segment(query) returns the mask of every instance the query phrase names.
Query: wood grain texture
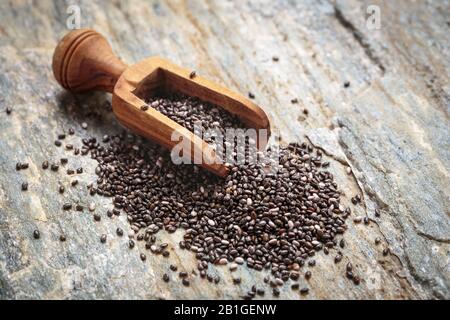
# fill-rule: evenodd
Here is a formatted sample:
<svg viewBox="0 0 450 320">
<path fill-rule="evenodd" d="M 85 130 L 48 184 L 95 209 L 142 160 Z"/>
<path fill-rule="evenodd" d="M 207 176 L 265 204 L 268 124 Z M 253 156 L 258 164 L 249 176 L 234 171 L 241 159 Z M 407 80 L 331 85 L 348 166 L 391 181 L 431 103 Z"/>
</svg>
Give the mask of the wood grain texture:
<svg viewBox="0 0 450 320">
<path fill-rule="evenodd" d="M 112 51 L 112 49 L 107 40 L 100 34 L 94 30 L 90 29 L 78 29 L 70 32 L 65 35 L 56 46 L 52 61 L 52 67 L 55 78 L 65 89 L 75 93 L 97 90 L 113 93 L 114 86 L 127 67 Z"/>
<path fill-rule="evenodd" d="M 52 145 L 56 135 L 74 125 L 78 135 L 94 134 L 100 136 L 122 130 L 113 116 L 101 107 L 107 98 L 103 94 L 73 95 L 65 93 L 54 80 L 51 70 L 51 57 L 56 43 L 66 31 L 67 5 L 80 4 L 83 27 L 95 28 L 107 36 L 116 52 L 122 52 L 122 61 L 135 62 L 150 56 L 162 56 L 238 92 L 252 92 L 285 142 L 306 140 L 324 151 L 331 163 L 330 169 L 344 194 L 344 203 L 349 205 L 351 196 L 358 194 L 364 199 L 362 206 L 352 207 L 353 216 L 367 216 L 372 220 L 368 226 L 350 223 L 344 238 L 347 244 L 341 264 L 334 264 L 331 257 L 320 253 L 310 281 L 301 283 L 310 287 L 310 293 L 306 298 L 284 286 L 280 298 L 291 299 L 358 299 L 381 298 L 389 299 L 450 298 L 450 211 L 449 75 L 450 71 L 449 1 L 397 1 L 174 1 L 44 1 L 0 1 L 0 10 L 0 298 L 225 298 L 238 298 L 254 284 L 260 284 L 265 274 L 241 268 L 234 274 L 244 279 L 240 286 L 232 285 L 231 274 L 225 267 L 211 267 L 224 280 L 219 287 L 196 277 L 188 289 L 175 280 L 166 285 L 160 279 L 174 261 L 189 272 L 196 266 L 193 254 L 177 249 L 183 232 L 158 235 L 174 248 L 169 259 L 150 256 L 144 264 L 139 258 L 140 245 L 133 250 L 126 249 L 126 240 L 114 238 L 115 227 L 129 228 L 125 217 L 95 223 L 89 213 L 64 213 L 60 207 L 67 200 L 88 204 L 85 185 L 94 180 L 95 161 L 85 157 L 77 157 L 68 165 L 86 168 L 78 187 L 69 189 L 63 197 L 55 192 L 59 183 L 69 184 L 68 176 L 40 170 L 40 163 L 46 159 L 58 160 L 65 152 Z M 381 30 L 367 30 L 366 9 L 369 4 L 379 5 L 381 10 Z M 344 276 L 346 261 L 351 261 L 364 280 L 355 287 Z M 96 196 L 97 209 L 102 215 L 111 204 L 109 199 Z M 14 169 L 16 161 L 29 161 L 30 169 L 18 172 Z M 103 246 L 99 240 L 100 233 L 107 233 L 112 240 Z M 26 178 L 29 183 L 29 192 L 20 192 L 20 182 Z M 41 230 L 42 238 L 35 242 L 31 236 L 35 228 Z M 68 241 L 62 244 L 57 239 L 61 232 L 67 233 Z M 384 257 L 381 250 L 388 245 L 392 253 Z M 9 117 L 3 112 L 7 105 L 14 109 Z M 79 125 L 83 120 L 90 124 L 86 132 Z M 384 241 L 378 247 L 373 242 L 378 236 Z M 374 217 L 375 207 L 381 210 L 381 218 Z M 291 104 L 291 98 L 298 98 L 299 104 Z M 345 81 L 351 82 L 348 88 L 342 87 Z M 271 60 L 274 55 L 280 57 L 278 62 Z M 345 173 L 349 165 L 353 174 Z"/>
</svg>

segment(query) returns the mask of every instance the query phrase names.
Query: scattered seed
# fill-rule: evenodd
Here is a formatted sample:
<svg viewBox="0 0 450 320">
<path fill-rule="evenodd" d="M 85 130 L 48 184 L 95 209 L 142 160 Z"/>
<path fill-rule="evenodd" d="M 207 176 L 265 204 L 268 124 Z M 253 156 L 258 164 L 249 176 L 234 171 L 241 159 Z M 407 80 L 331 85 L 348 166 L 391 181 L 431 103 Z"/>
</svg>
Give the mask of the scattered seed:
<svg viewBox="0 0 450 320">
<path fill-rule="evenodd" d="M 310 271 L 306 271 L 305 274 L 305 279 L 307 279 L 307 280 L 311 278 L 312 274 Z"/>
<path fill-rule="evenodd" d="M 236 263 L 231 263 L 229 267 L 230 271 L 234 271 L 237 270 L 238 264 Z"/>
<path fill-rule="evenodd" d="M 165 273 L 163 276 L 163 281 L 167 283 L 168 281 L 169 283 L 170 279 L 169 275 Z"/>
<path fill-rule="evenodd" d="M 40 234 L 39 229 L 38 231 L 37 229 L 33 231 L 33 235 L 34 239 L 39 239 L 40 238 Z"/>
<path fill-rule="evenodd" d="M 279 289 L 275 287 L 275 288 L 272 289 L 272 292 L 273 296 L 278 297 L 280 295 L 280 291 Z"/>
<path fill-rule="evenodd" d="M 351 198 L 351 202 L 355 205 L 361 202 L 361 197 L 359 195 L 355 195 L 355 196 Z"/>
<path fill-rule="evenodd" d="M 65 242 L 66 240 L 66 236 L 64 235 L 60 235 L 59 239 L 61 242 Z"/>
<path fill-rule="evenodd" d="M 290 274 L 290 278 L 295 281 L 299 279 L 299 275 L 300 276 L 298 272 L 291 272 Z"/>
<path fill-rule="evenodd" d="M 380 217 L 380 213 L 379 209 L 375 209 L 375 217 Z"/>
<path fill-rule="evenodd" d="M 67 210 L 66 211 L 71 209 L 72 208 L 72 204 L 68 203 L 64 203 L 63 206 L 63 210 Z"/>
<path fill-rule="evenodd" d="M 284 285 L 284 281 L 283 280 L 279 278 L 275 278 L 274 281 L 276 286 L 280 286 Z"/>
<path fill-rule="evenodd" d="M 234 261 L 236 261 L 234 262 L 240 265 L 242 265 L 244 263 L 244 259 L 241 257 L 236 257 Z"/>
<path fill-rule="evenodd" d="M 350 262 L 348 262 L 346 266 L 346 270 L 347 272 L 351 272 L 353 269 L 352 263 Z"/>
<path fill-rule="evenodd" d="M 171 264 L 169 267 L 170 270 L 174 272 L 176 272 L 178 269 L 176 265 Z"/>
<path fill-rule="evenodd" d="M 118 227 L 116 230 L 116 234 L 121 237 L 122 237 L 124 233 L 122 229 Z"/>
<path fill-rule="evenodd" d="M 190 286 L 190 281 L 188 279 L 184 278 L 182 280 L 182 284 L 185 286 Z"/>
<path fill-rule="evenodd" d="M 106 243 L 107 237 L 107 235 L 106 234 L 102 234 L 100 238 L 101 243 Z"/>
<path fill-rule="evenodd" d="M 192 79 L 196 77 L 196 71 L 193 71 L 189 74 L 189 78 Z"/>
<path fill-rule="evenodd" d="M 358 216 L 357 218 L 356 216 L 353 220 L 354 223 L 361 223 L 362 221 L 362 217 Z"/>
<path fill-rule="evenodd" d="M 21 186 L 22 191 L 27 191 L 28 189 L 28 183 L 27 182 L 23 182 Z"/>
<path fill-rule="evenodd" d="M 46 170 L 46 168 L 47 170 L 49 166 L 49 162 L 47 161 L 43 161 L 42 165 L 42 169 Z"/>
</svg>

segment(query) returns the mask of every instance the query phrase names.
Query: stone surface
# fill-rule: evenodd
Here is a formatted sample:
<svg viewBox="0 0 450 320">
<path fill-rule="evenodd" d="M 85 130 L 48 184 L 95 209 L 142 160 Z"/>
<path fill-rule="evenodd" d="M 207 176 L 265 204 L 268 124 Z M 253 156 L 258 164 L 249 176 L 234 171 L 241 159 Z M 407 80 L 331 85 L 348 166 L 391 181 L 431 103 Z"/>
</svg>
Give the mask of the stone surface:
<svg viewBox="0 0 450 320">
<path fill-rule="evenodd" d="M 58 39 L 66 32 L 67 7 L 74 3 L 81 7 L 81 27 L 93 27 L 106 35 L 123 60 L 132 63 L 153 55 L 160 55 L 242 93 L 253 92 L 285 142 L 306 140 L 326 152 L 333 173 L 344 194 L 344 203 L 352 208 L 352 217 L 369 216 L 370 225 L 349 223 L 343 262 L 333 264 L 334 250 L 328 258 L 320 252 L 309 283 L 301 278 L 301 286 L 310 286 L 309 296 L 301 296 L 286 284 L 279 297 L 289 299 L 357 298 L 413 299 L 428 298 L 449 299 L 450 273 L 450 173 L 449 75 L 450 71 L 449 1 L 405 1 L 172 1 L 56 1 L 0 1 L 0 299 L 168 298 L 239 298 L 255 283 L 262 285 L 264 274 L 240 266 L 232 277 L 243 277 L 242 285 L 233 285 L 230 270 L 225 266 L 211 267 L 223 280 L 219 287 L 195 277 L 187 289 L 178 280 L 165 283 L 161 280 L 172 262 L 180 265 L 181 270 L 191 271 L 196 265 L 194 255 L 177 248 L 183 232 L 158 235 L 173 248 L 168 259 L 147 254 L 146 262 L 140 261 L 139 252 L 145 250 L 140 242 L 133 250 L 128 249 L 126 237 L 118 238 L 114 231 L 119 226 L 129 232 L 125 215 L 109 220 L 104 214 L 111 205 L 110 199 L 95 196 L 96 211 L 105 217 L 96 223 L 87 209 L 92 199 L 86 192 L 86 184 L 95 180 L 95 162 L 87 157 L 71 157 L 66 167 L 85 167 L 78 186 L 71 187 L 68 175 L 41 170 L 42 160 L 56 161 L 66 152 L 52 144 L 57 135 L 73 126 L 79 136 L 102 135 L 122 130 L 113 116 L 102 107 L 110 97 L 100 93 L 74 96 L 63 91 L 54 80 L 50 69 L 52 53 Z M 368 30 L 366 8 L 371 3 L 381 8 L 381 30 Z M 349 260 L 364 280 L 356 287 L 343 276 Z M 85 205 L 84 212 L 64 212 L 61 205 L 68 201 Z M 29 169 L 16 172 L 14 164 L 19 161 L 29 162 Z M 363 204 L 356 207 L 350 204 L 350 198 L 357 194 L 363 198 Z M 29 191 L 21 192 L 21 182 L 29 181 Z M 57 192 L 59 183 L 66 185 L 64 196 Z M 107 244 L 101 244 L 99 236 L 104 233 L 108 235 Z M 40 229 L 41 239 L 33 240 L 34 229 Z M 69 136 L 65 141 L 79 145 L 79 140 Z M 384 257 L 381 250 L 388 246 L 392 253 Z M 67 242 L 57 240 L 62 232 L 67 236 Z M 9 105 L 14 110 L 8 117 L 4 111 Z M 381 218 L 374 217 L 376 207 L 381 211 Z M 80 128 L 83 121 L 88 123 L 87 131 Z M 299 104 L 291 104 L 291 98 L 298 98 Z M 381 245 L 374 245 L 377 237 L 382 239 Z"/>
</svg>

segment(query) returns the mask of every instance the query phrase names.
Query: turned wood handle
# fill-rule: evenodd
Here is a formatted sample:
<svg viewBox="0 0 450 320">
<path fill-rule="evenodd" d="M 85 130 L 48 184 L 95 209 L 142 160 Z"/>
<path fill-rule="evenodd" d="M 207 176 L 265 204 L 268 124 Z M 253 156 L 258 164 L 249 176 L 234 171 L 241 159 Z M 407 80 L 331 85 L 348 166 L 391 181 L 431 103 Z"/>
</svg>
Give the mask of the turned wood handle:
<svg viewBox="0 0 450 320">
<path fill-rule="evenodd" d="M 78 29 L 70 32 L 60 41 L 55 50 L 53 58 L 53 72 L 56 79 L 64 88 L 73 92 L 81 92 L 91 90 L 100 90 L 112 93 L 115 85 L 120 76 L 127 67 L 112 51 L 112 49 L 107 40 L 99 33 L 91 29 Z"/>
</svg>

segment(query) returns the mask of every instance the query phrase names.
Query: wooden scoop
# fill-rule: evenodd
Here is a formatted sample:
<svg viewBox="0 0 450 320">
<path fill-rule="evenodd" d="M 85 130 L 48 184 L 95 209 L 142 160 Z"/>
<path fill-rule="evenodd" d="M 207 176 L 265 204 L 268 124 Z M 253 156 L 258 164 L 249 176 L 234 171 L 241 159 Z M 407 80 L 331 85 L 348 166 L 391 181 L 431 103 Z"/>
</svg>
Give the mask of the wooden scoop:
<svg viewBox="0 0 450 320">
<path fill-rule="evenodd" d="M 270 126 L 268 118 L 262 109 L 242 96 L 199 76 L 192 77 L 191 70 L 187 70 L 159 57 L 150 57 L 130 66 L 126 65 L 112 52 L 112 48 L 104 37 L 96 31 L 89 29 L 82 29 L 69 32 L 59 43 L 55 50 L 53 58 L 53 70 L 56 80 L 66 89 L 73 92 L 80 92 L 92 90 L 106 91 L 113 94 L 112 101 L 113 111 L 121 123 L 136 133 L 145 137 L 171 150 L 180 141 L 171 141 L 171 135 L 176 129 L 184 141 L 191 141 L 191 159 L 194 160 L 194 154 L 203 154 L 203 160 L 201 166 L 219 176 L 227 176 L 228 168 L 223 164 L 216 160 L 216 154 L 210 145 L 190 131 L 151 107 L 144 111 L 140 108 L 146 104 L 143 98 L 148 97 L 162 90 L 179 92 L 214 104 L 237 116 L 247 127 L 257 129 L 267 129 L 270 135 Z M 266 141 L 257 144 L 259 149 L 264 149 Z"/>
</svg>

